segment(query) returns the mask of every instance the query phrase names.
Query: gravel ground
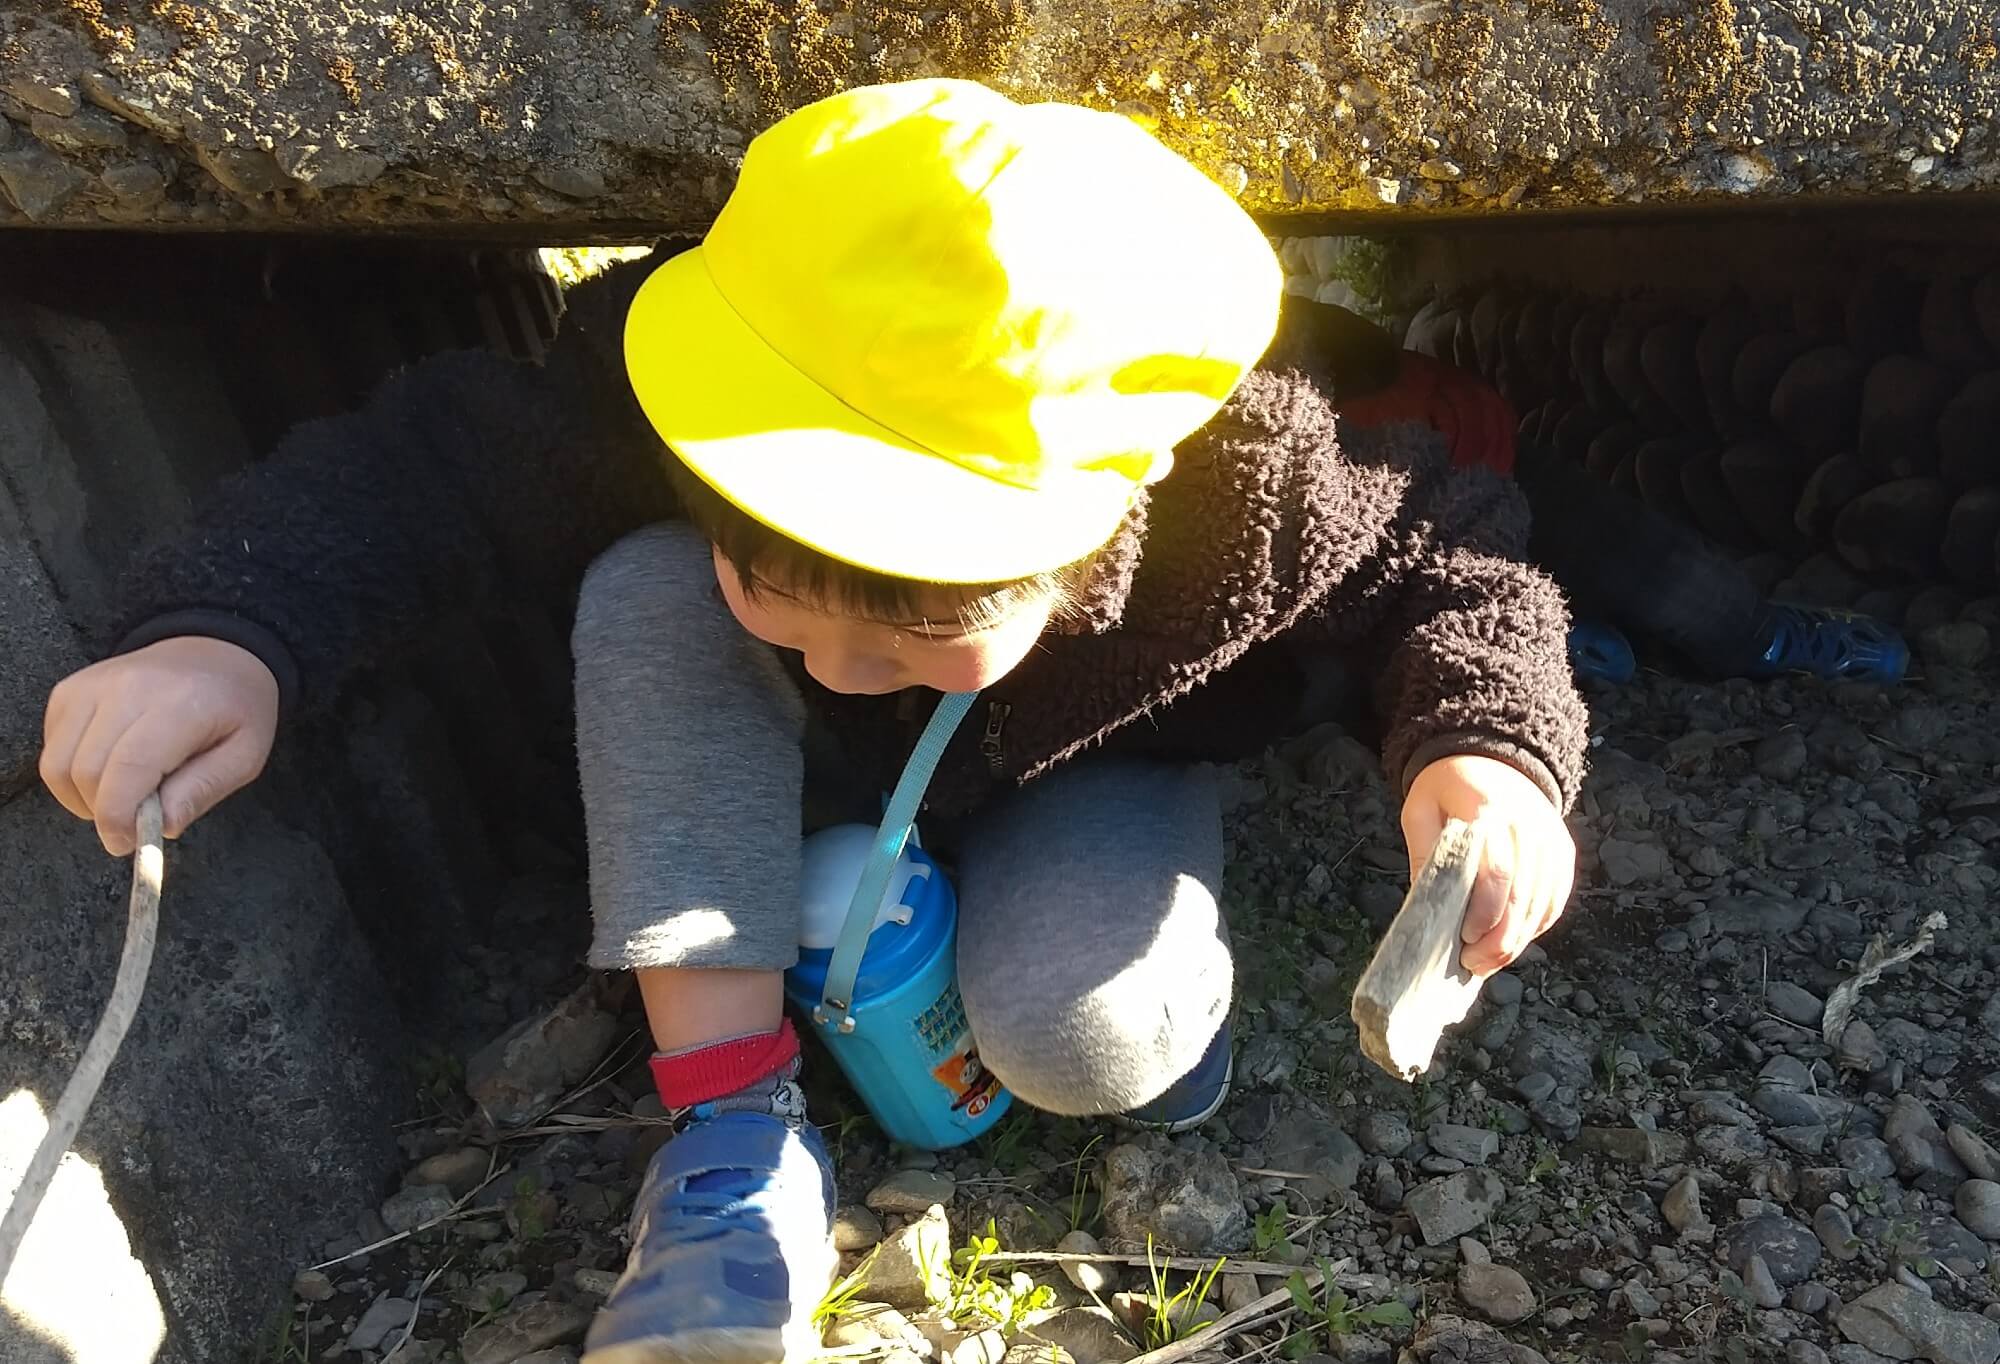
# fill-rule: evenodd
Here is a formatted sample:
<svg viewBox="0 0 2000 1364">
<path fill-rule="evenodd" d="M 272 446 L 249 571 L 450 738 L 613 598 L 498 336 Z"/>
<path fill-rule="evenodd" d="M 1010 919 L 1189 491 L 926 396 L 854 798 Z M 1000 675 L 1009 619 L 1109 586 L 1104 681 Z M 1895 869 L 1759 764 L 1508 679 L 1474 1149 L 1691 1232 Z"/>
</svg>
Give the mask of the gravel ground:
<svg viewBox="0 0 2000 1364">
<path fill-rule="evenodd" d="M 1748 1360 L 1997 1364 L 2000 1349 L 2000 1159 L 1984 1136 L 2000 1119 L 2000 939 L 1983 911 L 2000 880 L 2000 749 L 1983 628 L 1930 641 L 1922 676 L 1897 691 L 1809 683 L 1697 686 L 1657 672 L 1595 699 L 1595 767 L 1573 823 L 1583 852 L 1578 894 L 1563 925 L 1487 990 L 1428 1078 L 1405 1086 L 1365 1065 L 1346 1014 L 1352 983 L 1407 880 L 1392 800 L 1366 747 L 1328 729 L 1228 773 L 1229 911 L 1240 946 L 1239 1091 L 1209 1131 L 1172 1141 L 1023 1112 L 971 1149 L 937 1158 L 890 1150 L 819 1065 L 815 1109 L 841 1162 L 840 1243 L 858 1282 L 829 1333 L 829 1355 L 842 1358 L 1117 1361 L 1185 1337 L 1194 1357 L 1505 1362 Z M 431 1117 L 404 1133 L 411 1180 L 298 1280 L 294 1306 L 261 1349 L 265 1360 L 568 1361 L 624 1254 L 624 1219 L 641 1170 L 668 1130 L 645 1078 L 640 1024 L 626 991 L 600 980 L 461 1067 L 434 1063 L 426 1077 Z M 1893 948 L 1944 914 L 1933 948 L 1869 984 L 1837 1046 L 1821 1036 L 1822 1006 L 1879 935 Z M 1055 1251 L 1135 1255 L 1136 1265 L 994 1259 Z M 357 1249 L 445 1218 L 366 1256 Z"/>
</svg>

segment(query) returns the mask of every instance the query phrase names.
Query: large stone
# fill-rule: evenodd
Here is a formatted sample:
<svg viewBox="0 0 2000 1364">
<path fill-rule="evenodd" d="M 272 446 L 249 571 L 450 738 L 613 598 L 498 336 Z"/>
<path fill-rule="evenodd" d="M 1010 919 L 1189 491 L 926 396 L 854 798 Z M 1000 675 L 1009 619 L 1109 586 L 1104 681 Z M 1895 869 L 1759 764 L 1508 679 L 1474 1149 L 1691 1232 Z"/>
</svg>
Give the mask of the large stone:
<svg viewBox="0 0 2000 1364">
<path fill-rule="evenodd" d="M 1902 1361 L 1923 1359 L 1935 1364 L 1993 1364 L 2000 1359 L 2000 1325 L 1971 1313 L 1950 1311 L 1932 1297 L 1899 1283 L 1883 1283 L 1836 1312 L 1835 1323 L 1849 1340 L 1890 1359 Z"/>
<path fill-rule="evenodd" d="M 1264 1143 L 1269 1164 L 1294 1180 L 1307 1199 L 1322 1200 L 1353 1188 L 1359 1176 L 1362 1151 L 1354 1140 L 1334 1125 L 1330 1116 L 1317 1108 L 1300 1105 L 1285 1116 Z"/>
<path fill-rule="evenodd" d="M 466 1067 L 466 1092 L 497 1125 L 519 1125 L 542 1115 L 570 1087 L 585 1079 L 602 1059 L 616 1037 L 618 1022 L 608 1005 L 611 988 L 604 977 L 593 977 L 545 1012 L 524 1021 L 472 1057 Z"/>
<path fill-rule="evenodd" d="M 1485 1169 L 1472 1169 L 1430 1181 L 1411 1193 L 1405 1208 L 1417 1221 L 1420 1233 L 1426 1245 L 1439 1245 L 1474 1232 L 1506 1201 L 1506 1188 L 1498 1176 Z"/>
<path fill-rule="evenodd" d="M 0 1298 L 0 1361 L 42 1361 L 54 1339 L 74 1358 L 182 1363 L 231 1357 L 262 1328 L 295 1272 L 380 1198 L 398 1161 L 389 1131 L 406 1084 L 399 1061 L 402 1045 L 329 864 L 310 842 L 274 822 L 253 798 L 238 798 L 169 848 L 158 951 L 140 1014 Z M 0 922 L 0 1201 L 9 1195 L 101 1011 L 124 935 L 129 866 L 106 858 L 93 833 L 35 788 L 0 807 Z"/>
<path fill-rule="evenodd" d="M 582 1342 L 593 1313 L 576 1304 L 544 1300 L 507 1310 L 497 1318 L 470 1331 L 459 1346 L 464 1364 L 517 1364 L 531 1354 L 555 1346 Z"/>
<path fill-rule="evenodd" d="M 1864 63 L 1884 33 L 1899 35 L 1893 61 L 1871 58 L 1862 79 L 1825 80 L 1819 63 L 1757 58 L 1785 23 L 1754 8 L 1554 22 L 1529 11 L 1440 11 L 1383 0 L 1327 13 L 1235 0 L 1166 11 L 1132 0 L 955 1 L 934 6 L 588 5 L 559 25 L 533 5 L 416 10 L 392 0 L 363 0 L 330 28 L 310 0 L 265 0 L 216 25 L 207 14 L 5 0 L 0 29 L 10 34 L 9 64 L 74 104 L 77 94 L 154 134 L 191 194 L 162 198 L 149 221 L 170 227 L 224 215 L 314 228 L 407 226 L 488 230 L 497 222 L 539 239 L 587 238 L 593 228 L 700 229 L 715 213 L 750 136 L 778 116 L 850 82 L 940 73 L 981 79 L 1023 99 L 1066 98 L 1127 111 L 1261 213 L 1510 212 L 1644 203 L 1733 205 L 1825 196 L 1993 189 L 2000 164 L 1985 127 L 2000 95 L 2000 65 L 1985 57 L 1986 0 L 1881 0 L 1865 17 L 1835 8 L 1810 38 L 1833 62 Z M 318 182 L 289 171 L 333 150 L 348 164 Z M 98 205 L 79 193 L 48 220 L 93 224 Z"/>
<path fill-rule="evenodd" d="M 1737 1223 L 1722 1232 L 1722 1242 L 1731 1268 L 1741 1276 L 1753 1256 L 1760 1256 L 1779 1287 L 1790 1287 L 1809 1278 L 1822 1259 L 1823 1247 L 1812 1229 L 1788 1217 L 1768 1214 Z"/>
<path fill-rule="evenodd" d="M 1235 1170 L 1225 1156 L 1197 1138 L 1170 1142 L 1158 1139 L 1119 1145 L 1106 1156 L 1103 1219 L 1111 1242 L 1143 1247 L 1150 1237 L 1161 1249 L 1197 1255 L 1238 1250 L 1248 1243 L 1249 1224 Z"/>
</svg>

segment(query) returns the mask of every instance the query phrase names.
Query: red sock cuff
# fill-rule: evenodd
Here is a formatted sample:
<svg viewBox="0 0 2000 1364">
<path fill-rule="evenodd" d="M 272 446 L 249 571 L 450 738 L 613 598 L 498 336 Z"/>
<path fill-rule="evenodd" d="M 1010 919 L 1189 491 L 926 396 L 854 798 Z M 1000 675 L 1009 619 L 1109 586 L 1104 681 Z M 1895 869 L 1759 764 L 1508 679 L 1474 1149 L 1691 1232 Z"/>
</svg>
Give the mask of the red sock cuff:
<svg viewBox="0 0 2000 1364">
<path fill-rule="evenodd" d="M 660 1098 L 668 1109 L 681 1109 L 722 1098 L 778 1074 L 800 1055 L 800 1043 L 792 1021 L 787 1017 L 776 1032 L 722 1042 L 677 1055 L 653 1057 L 651 1067 Z"/>
</svg>

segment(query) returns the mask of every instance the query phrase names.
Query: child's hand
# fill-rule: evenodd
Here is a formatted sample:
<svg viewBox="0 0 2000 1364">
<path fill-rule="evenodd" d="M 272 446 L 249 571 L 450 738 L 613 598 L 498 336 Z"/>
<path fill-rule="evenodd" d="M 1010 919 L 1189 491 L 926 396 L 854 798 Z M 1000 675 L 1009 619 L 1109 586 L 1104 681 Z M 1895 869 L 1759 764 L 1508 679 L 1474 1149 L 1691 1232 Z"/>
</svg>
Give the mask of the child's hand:
<svg viewBox="0 0 2000 1364">
<path fill-rule="evenodd" d="M 1476 825 L 1481 843 L 1481 869 L 1464 922 L 1462 963 L 1466 970 L 1481 978 L 1506 966 L 1560 918 L 1572 888 L 1576 857 L 1574 841 L 1557 808 L 1535 782 L 1505 762 L 1478 755 L 1455 755 L 1427 765 L 1412 783 L 1400 816 L 1413 869 L 1424 866 L 1447 820 L 1454 818 Z"/>
<path fill-rule="evenodd" d="M 279 708 L 279 687 L 269 668 L 246 649 L 207 637 L 177 637 L 86 667 L 55 686 L 46 711 L 40 773 L 53 794 L 72 814 L 94 823 L 107 852 L 124 857 L 134 850 L 138 806 L 155 790 L 161 795 L 166 837 L 179 837 L 192 822 L 259 775 L 272 751 Z"/>
</svg>

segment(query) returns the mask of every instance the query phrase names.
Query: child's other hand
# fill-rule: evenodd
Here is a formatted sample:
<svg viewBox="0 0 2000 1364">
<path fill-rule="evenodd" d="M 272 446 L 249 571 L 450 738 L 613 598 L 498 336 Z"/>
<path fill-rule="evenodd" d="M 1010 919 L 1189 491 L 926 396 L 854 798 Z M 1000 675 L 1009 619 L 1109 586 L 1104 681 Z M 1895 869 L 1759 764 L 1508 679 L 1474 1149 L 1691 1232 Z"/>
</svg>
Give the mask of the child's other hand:
<svg viewBox="0 0 2000 1364">
<path fill-rule="evenodd" d="M 247 650 L 219 640 L 193 636 L 168 639 L 80 670 L 54 687 L 46 711 L 40 773 L 57 800 L 75 816 L 94 823 L 106 850 L 116 856 L 128 856 L 135 846 L 137 809 L 157 789 L 162 799 L 165 836 L 178 837 L 196 819 L 261 774 L 273 746 L 279 708 L 279 686 L 268 667 Z"/>
<path fill-rule="evenodd" d="M 1572 888 L 1576 857 L 1574 841 L 1557 808 L 1535 782 L 1506 762 L 1478 755 L 1454 755 L 1426 765 L 1411 785 L 1400 817 L 1413 870 L 1423 867 L 1448 820 L 1457 819 L 1478 826 L 1482 865 L 1464 922 L 1462 962 L 1466 970 L 1481 978 L 1506 966 L 1560 918 Z"/>
</svg>

